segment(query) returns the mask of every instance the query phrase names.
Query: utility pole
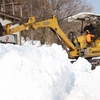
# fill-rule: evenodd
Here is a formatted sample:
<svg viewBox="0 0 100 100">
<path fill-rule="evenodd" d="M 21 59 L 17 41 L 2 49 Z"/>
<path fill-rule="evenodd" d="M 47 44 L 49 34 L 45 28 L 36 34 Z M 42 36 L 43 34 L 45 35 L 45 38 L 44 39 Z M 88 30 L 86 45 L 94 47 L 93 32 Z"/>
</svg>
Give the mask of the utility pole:
<svg viewBox="0 0 100 100">
<path fill-rule="evenodd" d="M 32 0 L 31 1 L 31 17 L 32 15 L 32 11 L 33 7 Z"/>
<path fill-rule="evenodd" d="M 14 16 L 15 14 L 15 9 L 13 0 L 12 1 L 12 12 Z"/>
<path fill-rule="evenodd" d="M 5 0 L 3 0 L 3 12 L 5 12 Z"/>
<path fill-rule="evenodd" d="M 22 4 L 20 4 L 20 15 L 21 19 L 23 15 L 22 12 Z"/>
</svg>

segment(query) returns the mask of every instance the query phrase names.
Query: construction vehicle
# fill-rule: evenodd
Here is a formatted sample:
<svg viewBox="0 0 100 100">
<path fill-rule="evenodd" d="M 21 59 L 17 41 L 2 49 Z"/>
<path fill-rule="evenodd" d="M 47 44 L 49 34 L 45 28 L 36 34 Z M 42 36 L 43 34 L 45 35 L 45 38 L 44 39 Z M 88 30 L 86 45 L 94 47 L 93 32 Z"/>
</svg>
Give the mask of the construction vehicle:
<svg viewBox="0 0 100 100">
<path fill-rule="evenodd" d="M 73 42 L 69 40 L 69 39 L 64 32 L 63 32 L 58 23 L 56 16 L 53 16 L 53 17 L 47 20 L 42 20 L 44 21 L 37 22 L 35 17 L 30 17 L 29 19 L 18 26 L 14 28 L 10 28 L 11 26 L 11 24 L 7 24 L 5 27 L 5 32 L 4 30 L 3 35 L 12 34 L 16 32 L 24 30 L 29 30 L 27 29 L 32 28 L 36 30 L 41 27 L 47 27 L 53 30 L 60 38 L 64 43 L 66 46 L 68 54 L 70 59 L 77 59 L 79 57 L 83 57 L 87 59 L 89 59 L 89 60 L 92 64 L 93 65 L 93 69 L 94 69 L 96 65 L 100 65 L 100 60 L 98 59 L 92 59 L 92 58 L 97 57 L 99 57 L 100 55 L 100 38 L 99 38 L 94 41 L 93 42 L 94 45 L 91 45 L 91 47 L 87 47 L 86 36 L 87 35 L 81 35 L 77 37 L 75 35 L 73 38 Z M 91 58 L 91 61 L 90 59 Z"/>
</svg>

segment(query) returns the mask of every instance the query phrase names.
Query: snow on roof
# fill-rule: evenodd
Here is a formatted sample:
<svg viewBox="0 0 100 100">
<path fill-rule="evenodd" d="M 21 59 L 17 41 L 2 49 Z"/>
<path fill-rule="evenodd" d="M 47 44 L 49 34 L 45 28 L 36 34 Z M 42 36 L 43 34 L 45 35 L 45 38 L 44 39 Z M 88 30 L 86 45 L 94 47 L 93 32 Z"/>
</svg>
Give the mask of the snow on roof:
<svg viewBox="0 0 100 100">
<path fill-rule="evenodd" d="M 68 21 L 70 22 L 74 21 L 85 20 L 83 21 L 88 20 L 95 20 L 99 18 L 100 18 L 100 14 L 98 14 L 87 12 L 82 12 L 84 13 L 79 13 L 75 15 L 68 17 Z"/>
</svg>

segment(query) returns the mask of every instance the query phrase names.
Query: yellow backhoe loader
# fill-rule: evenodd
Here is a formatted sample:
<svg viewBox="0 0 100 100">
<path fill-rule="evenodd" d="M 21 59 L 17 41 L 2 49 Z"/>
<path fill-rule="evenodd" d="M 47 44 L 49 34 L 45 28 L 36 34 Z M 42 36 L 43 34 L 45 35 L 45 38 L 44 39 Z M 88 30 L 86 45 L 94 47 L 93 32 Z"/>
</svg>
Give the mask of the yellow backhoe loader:
<svg viewBox="0 0 100 100">
<path fill-rule="evenodd" d="M 66 35 L 62 30 L 58 24 L 58 22 L 56 16 L 53 16 L 52 18 L 38 22 L 37 22 L 35 17 L 33 17 L 35 16 L 31 17 L 26 21 L 20 25 L 14 28 L 10 28 L 11 26 L 11 24 L 7 24 L 4 29 L 5 31 L 4 30 L 3 35 L 12 34 L 16 32 L 24 30 L 28 30 L 30 28 L 34 28 L 32 29 L 36 30 L 41 27 L 47 27 L 53 30 L 61 39 L 65 44 L 67 49 L 68 49 L 69 57 L 71 59 L 77 59 L 79 57 L 83 57 L 87 59 L 91 59 L 90 58 L 93 60 L 88 60 L 93 64 L 93 68 L 95 68 L 96 65 L 100 65 L 100 60 L 98 59 L 93 59 L 91 58 L 98 57 L 100 56 L 100 38 L 99 38 L 94 41 L 93 42 L 91 46 L 89 48 L 87 45 L 86 39 L 86 35 L 79 35 L 77 38 L 76 35 L 73 39 L 73 42 L 69 40 L 69 39 Z"/>
</svg>

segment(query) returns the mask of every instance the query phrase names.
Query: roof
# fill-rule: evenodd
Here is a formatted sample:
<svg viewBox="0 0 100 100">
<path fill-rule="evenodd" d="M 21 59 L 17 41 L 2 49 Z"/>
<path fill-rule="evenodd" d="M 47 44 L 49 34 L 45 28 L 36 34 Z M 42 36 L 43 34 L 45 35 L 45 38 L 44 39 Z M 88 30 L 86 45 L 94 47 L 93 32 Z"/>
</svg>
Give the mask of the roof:
<svg viewBox="0 0 100 100">
<path fill-rule="evenodd" d="M 98 14 L 87 12 L 82 12 L 84 13 L 79 13 L 75 15 L 68 17 L 68 22 L 76 21 L 83 20 L 83 21 L 90 20 L 96 20 L 100 19 L 100 14 Z"/>
</svg>

